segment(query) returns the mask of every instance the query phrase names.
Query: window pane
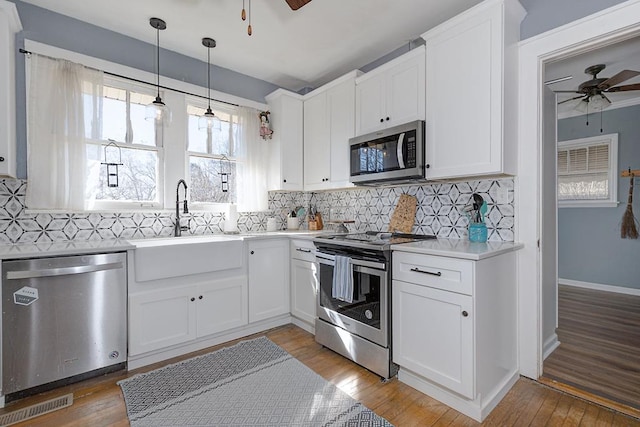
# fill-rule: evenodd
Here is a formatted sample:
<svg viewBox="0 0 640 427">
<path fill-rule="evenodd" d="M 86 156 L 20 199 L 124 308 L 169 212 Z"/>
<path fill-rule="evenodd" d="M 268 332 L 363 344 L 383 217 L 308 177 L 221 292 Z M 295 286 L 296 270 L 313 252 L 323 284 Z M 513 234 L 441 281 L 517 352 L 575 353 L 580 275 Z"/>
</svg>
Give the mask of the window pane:
<svg viewBox="0 0 640 427">
<path fill-rule="evenodd" d="M 571 175 L 558 176 L 558 200 L 600 200 L 609 198 L 608 177 L 607 173 L 599 174 Z"/>
<path fill-rule="evenodd" d="M 207 152 L 207 132 L 204 132 L 198 129 L 198 123 L 199 117 L 195 115 L 188 115 L 188 150 L 194 152 L 206 154 Z"/>
<path fill-rule="evenodd" d="M 112 139 L 121 142 L 126 142 L 126 101 L 105 96 L 103 103 L 103 119 L 101 139 L 105 140 Z M 108 88 L 105 87 L 105 93 Z"/>
<path fill-rule="evenodd" d="M 236 163 L 223 161 L 216 159 L 194 156 L 190 156 L 189 160 L 190 166 L 190 199 L 195 202 L 224 203 L 237 202 L 236 191 Z M 228 192 L 223 192 L 221 172 L 231 173 L 228 176 Z"/>
<path fill-rule="evenodd" d="M 101 165 L 103 154 L 103 146 L 92 144 L 87 144 L 87 199 L 147 202 L 157 202 L 157 186 L 158 154 L 154 151 L 121 148 L 123 165 L 118 166 L 118 187 L 107 187 L 106 165 Z"/>
<path fill-rule="evenodd" d="M 145 114 L 146 106 L 153 102 L 154 96 L 132 92 L 130 94 L 130 109 L 132 133 L 132 137 L 131 142 L 137 144 L 152 146 L 156 146 L 155 129 L 155 122 L 151 120 L 145 120 Z"/>
</svg>

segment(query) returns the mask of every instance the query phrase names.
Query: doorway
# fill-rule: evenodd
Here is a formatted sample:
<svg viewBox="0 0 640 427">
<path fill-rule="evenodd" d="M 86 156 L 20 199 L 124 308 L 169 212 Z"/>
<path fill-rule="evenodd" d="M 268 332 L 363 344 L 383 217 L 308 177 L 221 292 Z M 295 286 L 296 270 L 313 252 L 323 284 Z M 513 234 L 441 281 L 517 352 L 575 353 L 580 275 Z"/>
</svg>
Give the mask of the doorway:
<svg viewBox="0 0 640 427">
<path fill-rule="evenodd" d="M 525 248 L 518 253 L 519 263 L 518 283 L 519 291 L 519 304 L 520 368 L 523 375 L 536 379 L 542 376 L 543 368 L 543 354 L 545 346 L 544 323 L 549 321 L 545 316 L 545 297 L 556 296 L 553 302 L 557 303 L 556 283 L 551 281 L 553 292 L 548 292 L 543 281 L 545 273 L 542 260 L 543 230 L 548 224 L 544 214 L 543 173 L 542 163 L 543 151 L 543 94 L 544 68 L 546 64 L 584 53 L 637 36 L 640 31 L 640 24 L 634 17 L 640 15 L 640 1 L 630 1 L 531 40 L 521 42 L 520 51 L 519 94 L 521 99 L 519 111 L 519 165 L 516 186 L 518 200 L 516 215 L 519 223 L 516 228 L 517 240 L 525 243 Z"/>
<path fill-rule="evenodd" d="M 544 76 L 547 86 L 554 90 L 553 103 L 545 102 L 543 116 L 548 118 L 557 107 L 557 122 L 545 124 L 543 152 L 543 206 L 552 206 L 559 199 L 556 213 L 543 208 L 543 239 L 551 240 L 556 235 L 558 244 L 542 246 L 544 289 L 555 298 L 543 298 L 544 363 L 542 378 L 568 385 L 582 391 L 640 411 L 640 266 L 637 262 L 640 241 L 620 239 L 620 223 L 626 207 L 629 180 L 619 176 L 622 168 L 640 166 L 640 90 L 618 91 L 587 98 L 574 92 L 581 84 L 590 85 L 594 76 L 582 72 L 600 71 L 598 78 L 606 79 L 626 70 L 640 70 L 640 37 L 634 37 L 558 61 L 546 63 Z M 625 79 L 611 85 L 625 89 L 639 88 L 640 77 L 625 72 Z M 608 101 L 593 108 L 585 100 L 596 99 Z M 557 257 L 551 262 L 547 261 L 549 256 Z"/>
</svg>

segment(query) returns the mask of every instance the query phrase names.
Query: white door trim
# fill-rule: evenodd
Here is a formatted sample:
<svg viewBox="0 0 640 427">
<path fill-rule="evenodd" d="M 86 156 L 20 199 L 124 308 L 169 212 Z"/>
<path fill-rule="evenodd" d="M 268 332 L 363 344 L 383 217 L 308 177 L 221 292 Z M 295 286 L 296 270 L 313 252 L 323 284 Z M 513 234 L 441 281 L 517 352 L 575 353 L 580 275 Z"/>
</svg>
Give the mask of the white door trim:
<svg viewBox="0 0 640 427">
<path fill-rule="evenodd" d="M 543 221 L 541 213 L 541 187 L 542 108 L 543 70 L 545 61 L 561 59 L 569 55 L 590 50 L 640 34 L 640 0 L 631 0 L 519 43 L 519 86 L 518 175 L 515 180 L 516 208 L 516 240 L 525 244 L 524 248 L 518 252 L 519 328 L 519 358 L 520 374 L 536 379 L 542 374 L 543 348 L 541 326 L 541 275 L 538 242 Z"/>
</svg>

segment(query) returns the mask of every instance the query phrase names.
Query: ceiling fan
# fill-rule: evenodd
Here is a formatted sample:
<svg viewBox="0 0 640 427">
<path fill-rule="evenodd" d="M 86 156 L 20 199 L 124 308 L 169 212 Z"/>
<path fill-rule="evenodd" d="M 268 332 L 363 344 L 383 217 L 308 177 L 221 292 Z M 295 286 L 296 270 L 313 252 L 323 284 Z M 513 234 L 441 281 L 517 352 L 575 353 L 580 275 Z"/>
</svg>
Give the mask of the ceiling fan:
<svg viewBox="0 0 640 427">
<path fill-rule="evenodd" d="M 593 78 L 580 84 L 577 90 L 565 90 L 555 91 L 555 93 L 575 93 L 580 95 L 557 103 L 561 104 L 573 101 L 577 99 L 582 99 L 574 109 L 583 112 L 588 112 L 590 107 L 592 111 L 595 109 L 601 110 L 608 107 L 612 103 L 605 94 L 617 92 L 640 90 L 640 83 L 617 86 L 616 85 L 634 77 L 640 75 L 640 71 L 628 70 L 624 70 L 609 78 L 599 78 L 597 75 L 606 68 L 606 64 L 596 64 L 586 68 L 584 72 Z"/>
<path fill-rule="evenodd" d="M 292 10 L 297 10 L 311 1 L 312 0 L 285 0 Z"/>
</svg>

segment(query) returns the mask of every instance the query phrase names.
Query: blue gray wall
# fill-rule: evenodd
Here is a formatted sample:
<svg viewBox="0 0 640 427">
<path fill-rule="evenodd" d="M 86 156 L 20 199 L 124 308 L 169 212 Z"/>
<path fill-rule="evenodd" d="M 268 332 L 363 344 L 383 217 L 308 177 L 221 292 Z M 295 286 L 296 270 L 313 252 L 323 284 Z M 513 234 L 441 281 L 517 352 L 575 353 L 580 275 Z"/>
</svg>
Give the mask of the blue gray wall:
<svg viewBox="0 0 640 427">
<path fill-rule="evenodd" d="M 527 11 L 527 15 L 521 24 L 521 39 L 523 40 L 587 16 L 594 13 L 625 1 L 626 0 L 519 0 Z"/>
<path fill-rule="evenodd" d="M 155 73 L 155 46 L 133 38 L 17 0 L 9 0 L 16 4 L 24 30 L 17 37 L 17 48 L 24 48 L 24 38 L 150 72 Z M 212 89 L 263 103 L 266 95 L 276 90 L 278 86 L 255 78 L 212 65 Z M 202 61 L 171 51 L 162 49 L 161 56 L 161 75 L 205 87 L 206 87 L 206 62 Z M 19 178 L 26 178 L 26 102 L 24 74 L 25 60 L 22 54 L 17 53 L 16 85 L 17 137 L 17 172 Z"/>
<path fill-rule="evenodd" d="M 612 208 L 559 208 L 558 213 L 558 269 L 560 278 L 592 283 L 613 285 L 640 289 L 640 240 L 624 239 L 620 237 L 621 221 L 626 207 L 630 179 L 619 177 L 620 171 L 626 168 L 640 169 L 640 105 L 625 108 L 606 111 L 603 114 L 603 134 L 618 133 L 618 194 L 619 206 Z M 598 115 L 590 117 L 590 125 L 586 126 L 584 116 L 558 120 L 558 140 L 563 141 L 600 135 Z M 640 218 L 640 178 L 636 178 L 633 207 L 636 218 Z"/>
</svg>

